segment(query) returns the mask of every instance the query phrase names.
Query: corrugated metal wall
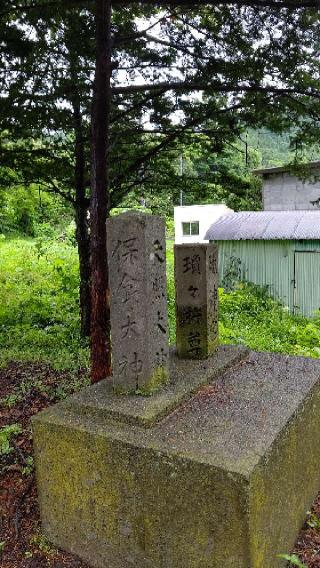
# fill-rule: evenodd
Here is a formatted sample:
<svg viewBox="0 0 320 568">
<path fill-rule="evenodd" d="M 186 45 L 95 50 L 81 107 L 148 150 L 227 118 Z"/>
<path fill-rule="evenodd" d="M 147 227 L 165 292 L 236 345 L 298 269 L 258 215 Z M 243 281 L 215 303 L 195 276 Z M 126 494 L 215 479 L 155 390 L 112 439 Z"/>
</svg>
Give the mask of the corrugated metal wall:
<svg viewBox="0 0 320 568">
<path fill-rule="evenodd" d="M 293 312 L 297 295 L 295 289 L 295 252 L 320 251 L 320 241 L 254 240 L 244 241 L 218 241 L 219 249 L 219 261 L 220 281 L 222 285 L 237 265 L 237 259 L 239 259 L 239 278 L 261 285 L 268 285 L 270 293 L 274 298 L 278 299 Z M 313 311 L 319 309 L 320 291 L 320 273 L 316 277 L 312 273 L 309 278 L 305 273 L 303 284 L 301 279 L 301 286 L 309 285 L 309 290 L 299 290 L 299 307 L 295 310 L 308 316 Z M 305 270 L 318 272 L 318 267 L 306 261 Z M 304 255 L 300 255 L 299 259 L 303 262 Z M 313 298 L 312 305 L 309 298 Z"/>
<path fill-rule="evenodd" d="M 320 252 L 305 252 L 295 252 L 295 279 L 294 302 L 294 311 L 297 313 L 303 313 L 306 317 L 311 317 L 315 311 L 320 309 L 320 294 L 319 290 L 320 270 Z"/>
</svg>

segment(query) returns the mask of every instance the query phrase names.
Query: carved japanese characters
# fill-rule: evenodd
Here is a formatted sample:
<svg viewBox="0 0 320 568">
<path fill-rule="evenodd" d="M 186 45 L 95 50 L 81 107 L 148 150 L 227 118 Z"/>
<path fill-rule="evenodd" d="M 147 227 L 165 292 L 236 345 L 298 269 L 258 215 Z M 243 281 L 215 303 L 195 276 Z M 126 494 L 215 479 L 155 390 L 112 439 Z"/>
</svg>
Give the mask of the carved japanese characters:
<svg viewBox="0 0 320 568">
<path fill-rule="evenodd" d="M 141 213 L 129 212 L 107 220 L 107 239 L 111 297 L 111 325 L 114 389 L 119 392 L 138 392 L 147 393 L 152 392 L 168 381 L 168 330 L 165 251 L 165 224 L 161 218 Z"/>
<path fill-rule="evenodd" d="M 205 358 L 214 352 L 218 345 L 218 253 L 217 246 L 212 244 L 192 244 L 188 245 L 175 245 L 175 252 L 176 313 L 176 334 L 177 352 L 180 358 L 198 359 Z"/>
</svg>

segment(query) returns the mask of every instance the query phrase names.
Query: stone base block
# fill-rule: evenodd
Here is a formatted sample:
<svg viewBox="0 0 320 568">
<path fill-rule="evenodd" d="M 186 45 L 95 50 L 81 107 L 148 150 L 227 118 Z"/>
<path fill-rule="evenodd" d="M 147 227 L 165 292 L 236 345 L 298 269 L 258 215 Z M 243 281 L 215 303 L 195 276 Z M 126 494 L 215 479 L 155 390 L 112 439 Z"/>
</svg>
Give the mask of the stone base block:
<svg viewBox="0 0 320 568">
<path fill-rule="evenodd" d="M 127 399 L 110 395 L 109 403 L 99 398 L 108 388 L 105 383 L 90 388 L 67 401 L 39 414 L 33 422 L 37 477 L 43 531 L 54 544 L 77 554 L 96 568 L 277 568 L 283 565 L 276 555 L 290 551 L 307 511 L 320 486 L 320 361 L 252 352 L 244 361 L 234 350 L 220 350 L 221 373 L 214 372 L 212 380 L 190 398 L 171 385 L 167 400 L 143 399 L 132 408 Z M 189 361 L 184 379 L 201 385 L 201 362 Z M 226 370 L 233 358 L 239 363 Z M 172 368 L 180 363 L 172 357 Z M 208 380 L 210 373 L 203 368 Z"/>
</svg>

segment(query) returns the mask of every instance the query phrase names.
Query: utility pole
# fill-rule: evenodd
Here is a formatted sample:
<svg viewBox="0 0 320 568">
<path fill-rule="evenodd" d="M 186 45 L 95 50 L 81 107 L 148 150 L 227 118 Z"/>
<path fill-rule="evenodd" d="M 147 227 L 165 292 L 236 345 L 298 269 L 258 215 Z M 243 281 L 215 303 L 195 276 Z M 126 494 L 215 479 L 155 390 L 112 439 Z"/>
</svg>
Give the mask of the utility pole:
<svg viewBox="0 0 320 568">
<path fill-rule="evenodd" d="M 245 156 L 246 166 L 248 166 L 248 132 L 246 132 L 245 147 Z"/>
<path fill-rule="evenodd" d="M 180 156 L 180 169 L 181 183 L 184 173 L 184 161 L 182 153 Z M 183 191 L 181 187 L 180 192 L 180 206 L 183 206 Z"/>
</svg>

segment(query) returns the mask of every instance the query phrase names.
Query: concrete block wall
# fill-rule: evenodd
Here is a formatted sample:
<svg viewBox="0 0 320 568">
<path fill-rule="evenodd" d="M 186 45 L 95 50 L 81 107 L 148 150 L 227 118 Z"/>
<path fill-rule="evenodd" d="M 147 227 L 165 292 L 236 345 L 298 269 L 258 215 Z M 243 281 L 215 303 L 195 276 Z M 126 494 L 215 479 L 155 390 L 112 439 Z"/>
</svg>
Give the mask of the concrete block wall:
<svg viewBox="0 0 320 568">
<path fill-rule="evenodd" d="M 264 210 L 317 210 L 317 205 L 310 202 L 319 200 L 320 204 L 320 168 L 319 171 L 313 173 L 312 178 L 307 180 L 303 180 L 298 178 L 289 172 L 279 172 L 271 174 L 263 175 L 263 206 Z"/>
</svg>

